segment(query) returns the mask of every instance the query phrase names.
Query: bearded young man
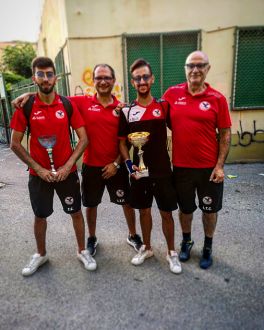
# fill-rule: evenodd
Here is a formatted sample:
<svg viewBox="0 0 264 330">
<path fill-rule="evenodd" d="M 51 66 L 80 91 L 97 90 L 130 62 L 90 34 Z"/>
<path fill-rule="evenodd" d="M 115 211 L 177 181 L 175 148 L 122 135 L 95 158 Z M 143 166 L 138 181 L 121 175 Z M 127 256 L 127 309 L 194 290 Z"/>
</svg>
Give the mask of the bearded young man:
<svg viewBox="0 0 264 330">
<path fill-rule="evenodd" d="M 22 108 L 17 108 L 14 114 L 10 125 L 12 129 L 11 144 L 11 148 L 14 152 L 29 168 L 29 182 L 28 184 L 31 204 L 35 216 L 34 227 L 34 231 L 37 247 L 37 251 L 31 258 L 30 262 L 22 271 L 22 275 L 27 276 L 32 274 L 43 264 L 48 261 L 48 257 L 46 249 L 46 241 L 47 219 L 53 212 L 53 198 L 55 190 L 59 197 L 65 213 L 69 214 L 72 219 L 78 246 L 77 258 L 82 262 L 87 270 L 94 270 L 97 264 L 85 248 L 85 232 L 84 221 L 81 209 L 81 204 L 80 185 L 76 167 L 76 162 L 83 152 L 87 144 L 87 138 L 83 120 L 76 106 L 72 102 L 72 114 L 70 118 L 70 122 L 66 111 L 60 97 L 54 90 L 57 79 L 54 64 L 50 58 L 44 57 L 38 57 L 33 60 L 32 64 L 33 80 L 38 87 L 38 91 L 30 114 L 29 120 L 31 136 L 30 141 L 30 155 L 22 145 L 22 141 L 25 131 L 28 126 L 28 121 Z M 69 134 L 69 125 L 77 132 L 79 140 L 74 151 L 72 151 Z M 45 147 L 40 142 L 45 138 L 46 140 L 52 138 L 55 142 L 53 149 L 51 159 Z M 54 170 L 50 170 L 52 166 Z"/>
</svg>

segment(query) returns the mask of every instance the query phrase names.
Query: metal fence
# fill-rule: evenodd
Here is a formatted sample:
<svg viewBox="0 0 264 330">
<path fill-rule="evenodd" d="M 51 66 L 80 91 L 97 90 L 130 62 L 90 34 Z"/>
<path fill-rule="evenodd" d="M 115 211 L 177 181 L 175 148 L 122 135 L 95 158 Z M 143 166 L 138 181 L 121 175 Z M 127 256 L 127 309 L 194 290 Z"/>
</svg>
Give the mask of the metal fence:
<svg viewBox="0 0 264 330">
<path fill-rule="evenodd" d="M 233 79 L 232 102 L 232 109 L 236 110 L 249 109 L 264 109 L 264 26 L 260 27 L 237 27 L 235 34 L 235 45 L 234 66 Z"/>
</svg>

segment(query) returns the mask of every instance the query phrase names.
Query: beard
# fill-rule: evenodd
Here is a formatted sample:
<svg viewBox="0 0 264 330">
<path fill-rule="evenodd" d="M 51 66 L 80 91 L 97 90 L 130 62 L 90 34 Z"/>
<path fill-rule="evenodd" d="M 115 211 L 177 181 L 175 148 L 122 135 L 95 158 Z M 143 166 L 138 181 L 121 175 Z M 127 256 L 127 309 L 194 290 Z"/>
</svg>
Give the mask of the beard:
<svg viewBox="0 0 264 330">
<path fill-rule="evenodd" d="M 37 84 L 40 92 L 47 95 L 49 94 L 54 90 L 55 84 L 51 85 L 49 84 L 45 84 L 41 83 L 43 84 Z"/>
</svg>

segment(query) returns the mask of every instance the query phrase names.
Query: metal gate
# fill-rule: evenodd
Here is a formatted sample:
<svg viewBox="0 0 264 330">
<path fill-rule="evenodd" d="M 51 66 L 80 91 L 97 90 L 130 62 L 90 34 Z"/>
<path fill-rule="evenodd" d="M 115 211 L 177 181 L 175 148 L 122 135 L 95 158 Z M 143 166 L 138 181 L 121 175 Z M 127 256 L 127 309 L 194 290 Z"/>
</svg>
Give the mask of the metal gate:
<svg viewBox="0 0 264 330">
<path fill-rule="evenodd" d="M 0 143 L 5 143 L 9 144 L 10 142 L 10 137 L 11 135 L 9 123 L 12 116 L 12 109 L 9 102 L 5 86 L 5 82 L 4 77 L 1 73 L 0 76 Z"/>
</svg>

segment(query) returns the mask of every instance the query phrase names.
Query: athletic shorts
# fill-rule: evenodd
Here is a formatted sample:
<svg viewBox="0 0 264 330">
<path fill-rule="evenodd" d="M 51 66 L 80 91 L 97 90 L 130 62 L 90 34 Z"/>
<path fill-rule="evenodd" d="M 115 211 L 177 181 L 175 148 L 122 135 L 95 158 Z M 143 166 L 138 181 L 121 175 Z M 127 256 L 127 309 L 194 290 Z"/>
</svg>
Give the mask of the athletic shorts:
<svg viewBox="0 0 264 330">
<path fill-rule="evenodd" d="M 30 175 L 28 185 L 29 189 L 30 199 L 33 211 L 36 217 L 45 218 L 49 216 L 53 213 L 53 204 L 54 192 L 55 190 L 61 202 L 64 211 L 68 214 L 72 214 L 78 212 L 81 208 L 81 204 L 80 183 L 77 171 L 70 173 L 66 180 L 58 182 L 47 182 L 43 180 L 38 176 Z"/>
<path fill-rule="evenodd" d="M 85 207 L 94 207 L 98 206 L 101 202 L 105 187 L 106 186 L 110 197 L 110 201 L 116 204 L 123 205 L 127 203 L 127 199 L 129 191 L 129 177 L 128 172 L 124 164 L 121 165 L 116 174 L 108 179 L 103 179 L 102 175 L 102 171 L 103 167 L 97 167 L 89 166 L 83 163 L 82 170 L 82 181 L 81 185 L 82 197 L 82 202 Z"/>
<path fill-rule="evenodd" d="M 129 202 L 130 206 L 136 209 L 141 209 L 150 208 L 153 202 L 153 198 L 155 198 L 159 210 L 169 212 L 177 209 L 177 199 L 176 192 L 173 186 L 171 177 L 159 178 L 154 178 L 144 177 L 138 180 L 131 178 L 131 188 L 129 198 Z"/>
<path fill-rule="evenodd" d="M 223 191 L 223 183 L 215 183 L 209 180 L 211 174 L 214 168 L 189 168 L 173 167 L 173 179 L 177 194 L 178 202 L 180 210 L 184 213 L 187 214 L 193 213 L 197 208 L 195 200 L 197 194 L 199 202 L 199 207 L 203 212 L 208 213 L 215 213 L 219 211 L 222 207 Z"/>
</svg>

